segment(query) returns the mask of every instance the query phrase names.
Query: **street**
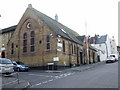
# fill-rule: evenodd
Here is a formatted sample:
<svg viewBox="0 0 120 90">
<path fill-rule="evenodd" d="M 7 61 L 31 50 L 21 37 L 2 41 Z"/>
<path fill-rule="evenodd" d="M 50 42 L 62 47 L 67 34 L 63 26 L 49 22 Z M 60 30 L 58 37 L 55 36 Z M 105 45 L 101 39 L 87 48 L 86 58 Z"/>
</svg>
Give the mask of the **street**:
<svg viewBox="0 0 120 90">
<path fill-rule="evenodd" d="M 118 88 L 118 62 L 114 62 L 116 63 L 102 64 L 97 66 L 93 68 L 91 68 L 87 70 L 82 71 L 76 70 L 65 70 L 61 72 L 58 72 L 54 73 L 42 71 L 36 70 L 32 70 L 28 72 L 19 72 L 19 78 L 23 80 L 28 81 L 30 82 L 31 86 L 30 88 Z M 10 79 L 11 78 L 15 78 L 18 76 L 15 74 L 11 77 L 6 77 Z M 4 76 L 3 81 L 5 78 Z"/>
</svg>

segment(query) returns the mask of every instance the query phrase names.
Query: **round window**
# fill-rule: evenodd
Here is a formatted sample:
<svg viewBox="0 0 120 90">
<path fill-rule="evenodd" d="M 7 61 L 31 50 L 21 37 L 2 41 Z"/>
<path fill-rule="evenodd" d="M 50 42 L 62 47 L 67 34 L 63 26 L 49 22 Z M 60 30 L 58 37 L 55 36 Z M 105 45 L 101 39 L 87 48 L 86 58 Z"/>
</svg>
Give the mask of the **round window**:
<svg viewBox="0 0 120 90">
<path fill-rule="evenodd" d="M 30 27 L 31 29 L 31 23 L 29 23 L 31 22 L 27 23 L 26 27 L 29 29 Z"/>
</svg>

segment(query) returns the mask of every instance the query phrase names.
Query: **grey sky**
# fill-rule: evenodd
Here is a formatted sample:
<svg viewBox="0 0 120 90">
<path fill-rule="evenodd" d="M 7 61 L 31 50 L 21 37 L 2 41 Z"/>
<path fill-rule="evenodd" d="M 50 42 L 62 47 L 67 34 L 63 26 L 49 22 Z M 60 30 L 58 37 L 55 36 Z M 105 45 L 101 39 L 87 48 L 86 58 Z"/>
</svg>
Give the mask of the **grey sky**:
<svg viewBox="0 0 120 90">
<path fill-rule="evenodd" d="M 85 22 L 87 22 L 87 34 L 93 36 L 94 34 L 98 34 L 103 35 L 108 34 L 110 38 L 111 37 L 114 36 L 116 40 L 117 43 L 118 41 L 118 1 L 120 0 L 1 0 L 0 5 L 0 13 L 2 17 L 0 17 L 0 28 L 4 28 L 18 24 L 18 23 L 29 4 L 31 3 L 34 8 L 47 15 L 53 18 L 57 12 L 59 21 L 60 22 L 70 28 L 82 35 L 86 34 L 85 29 Z"/>
</svg>

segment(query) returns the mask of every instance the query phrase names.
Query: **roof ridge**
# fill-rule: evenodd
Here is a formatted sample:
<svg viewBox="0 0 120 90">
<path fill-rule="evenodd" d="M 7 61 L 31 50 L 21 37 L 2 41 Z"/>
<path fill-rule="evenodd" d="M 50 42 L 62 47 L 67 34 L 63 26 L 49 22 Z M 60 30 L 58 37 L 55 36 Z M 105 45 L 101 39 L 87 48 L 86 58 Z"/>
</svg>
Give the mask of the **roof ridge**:
<svg viewBox="0 0 120 90">
<path fill-rule="evenodd" d="M 49 28 L 52 28 L 50 29 L 54 31 L 52 32 L 54 32 L 58 35 L 60 35 L 65 38 L 69 39 L 77 43 L 82 44 L 82 42 L 76 38 L 78 37 L 76 36 L 81 36 L 79 34 L 66 26 L 59 22 L 50 17 L 39 11 L 34 8 L 28 8 L 30 9 L 42 20 L 47 24 Z M 62 31 L 65 30 L 65 32 Z"/>
</svg>

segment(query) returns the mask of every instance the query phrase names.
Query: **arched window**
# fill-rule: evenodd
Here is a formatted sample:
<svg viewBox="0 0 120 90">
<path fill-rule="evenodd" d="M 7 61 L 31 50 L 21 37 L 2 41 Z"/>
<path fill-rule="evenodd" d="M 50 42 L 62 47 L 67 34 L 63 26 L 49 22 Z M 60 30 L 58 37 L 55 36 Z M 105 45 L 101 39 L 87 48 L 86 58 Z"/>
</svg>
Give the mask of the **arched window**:
<svg viewBox="0 0 120 90">
<path fill-rule="evenodd" d="M 14 54 L 14 43 L 12 43 L 11 46 L 11 54 Z"/>
<path fill-rule="evenodd" d="M 63 52 L 65 52 L 65 41 L 63 39 Z"/>
<path fill-rule="evenodd" d="M 50 36 L 48 34 L 46 37 L 46 46 L 47 50 L 50 50 Z"/>
<path fill-rule="evenodd" d="M 73 44 L 71 44 L 72 48 L 72 55 L 74 50 L 73 49 Z"/>
<path fill-rule="evenodd" d="M 27 52 L 27 34 L 26 31 L 23 35 L 23 53 Z"/>
<path fill-rule="evenodd" d="M 34 40 L 35 36 L 35 35 L 34 31 L 31 31 L 30 38 L 30 51 L 33 52 L 35 51 L 35 45 L 34 47 L 35 38 Z"/>
<path fill-rule="evenodd" d="M 76 45 L 74 43 L 74 54 L 76 54 Z"/>
</svg>

